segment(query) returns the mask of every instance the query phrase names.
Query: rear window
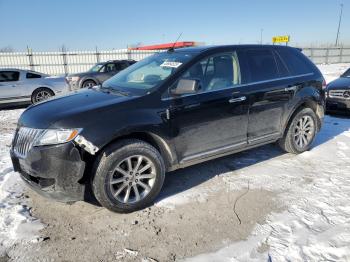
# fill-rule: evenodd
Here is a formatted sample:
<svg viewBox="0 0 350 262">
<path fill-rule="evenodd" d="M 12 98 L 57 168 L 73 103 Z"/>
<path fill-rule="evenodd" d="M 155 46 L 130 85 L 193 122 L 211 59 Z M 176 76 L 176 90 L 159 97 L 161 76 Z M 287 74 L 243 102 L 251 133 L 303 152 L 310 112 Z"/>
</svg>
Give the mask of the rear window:
<svg viewBox="0 0 350 262">
<path fill-rule="evenodd" d="M 27 73 L 26 76 L 27 79 L 35 79 L 43 77 L 42 76 L 38 74 L 32 73 Z"/>
<path fill-rule="evenodd" d="M 20 76 L 19 72 L 15 71 L 0 71 L 0 82 L 5 82 L 18 81 L 19 79 L 19 74 Z"/>
<path fill-rule="evenodd" d="M 312 73 L 313 69 L 310 64 L 308 60 L 305 58 L 303 56 L 298 50 L 293 50 L 285 48 L 278 50 L 278 52 L 281 57 L 287 66 L 292 75 L 299 75 L 303 74 Z"/>
<path fill-rule="evenodd" d="M 255 82 L 273 79 L 279 77 L 277 65 L 273 54 L 270 50 L 259 49 L 261 50 L 247 50 L 246 53 L 246 58 L 250 73 L 250 81 Z"/>
</svg>

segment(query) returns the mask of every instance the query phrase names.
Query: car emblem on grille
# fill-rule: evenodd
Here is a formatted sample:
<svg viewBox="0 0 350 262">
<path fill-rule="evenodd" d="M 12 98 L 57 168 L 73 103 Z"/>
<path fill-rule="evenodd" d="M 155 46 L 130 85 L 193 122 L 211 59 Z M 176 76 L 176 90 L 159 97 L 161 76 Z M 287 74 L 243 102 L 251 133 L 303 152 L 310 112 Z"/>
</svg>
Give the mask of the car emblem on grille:
<svg viewBox="0 0 350 262">
<path fill-rule="evenodd" d="M 350 91 L 346 91 L 343 93 L 343 97 L 346 98 L 350 98 Z"/>
</svg>

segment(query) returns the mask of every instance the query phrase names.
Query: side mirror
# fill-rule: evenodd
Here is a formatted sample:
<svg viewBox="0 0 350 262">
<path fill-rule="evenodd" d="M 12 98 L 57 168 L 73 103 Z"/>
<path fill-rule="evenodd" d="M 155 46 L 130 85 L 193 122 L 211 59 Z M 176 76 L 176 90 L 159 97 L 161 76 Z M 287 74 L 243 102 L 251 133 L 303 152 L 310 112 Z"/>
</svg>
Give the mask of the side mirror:
<svg viewBox="0 0 350 262">
<path fill-rule="evenodd" d="M 180 79 L 177 84 L 176 88 L 171 90 L 171 94 L 175 95 L 192 94 L 196 93 L 198 91 L 199 87 L 199 82 L 198 80 L 190 79 Z"/>
</svg>

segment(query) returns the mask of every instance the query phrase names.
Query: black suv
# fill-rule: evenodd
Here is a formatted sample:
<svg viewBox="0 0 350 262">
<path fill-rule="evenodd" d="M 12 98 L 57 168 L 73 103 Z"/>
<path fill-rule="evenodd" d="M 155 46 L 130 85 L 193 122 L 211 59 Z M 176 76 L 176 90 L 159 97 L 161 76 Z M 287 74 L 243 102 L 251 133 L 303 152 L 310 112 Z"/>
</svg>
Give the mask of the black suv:
<svg viewBox="0 0 350 262">
<path fill-rule="evenodd" d="M 98 87 L 86 89 L 30 107 L 20 117 L 11 152 L 14 168 L 31 187 L 43 195 L 66 202 L 84 199 L 90 187 L 101 205 L 116 212 L 129 212 L 143 208 L 151 204 L 161 190 L 166 172 L 262 145 L 278 141 L 285 151 L 297 154 L 309 149 L 316 134 L 320 129 L 324 115 L 324 94 L 325 82 L 320 70 L 297 49 L 289 47 L 261 45 L 238 45 L 234 46 L 201 47 L 172 50 L 151 56 L 127 68 Z"/>
<path fill-rule="evenodd" d="M 101 84 L 105 81 L 113 76 L 122 70 L 137 62 L 133 60 L 113 60 L 109 61 L 95 64 L 93 67 L 86 72 L 71 74 L 66 77 L 68 83 L 69 83 L 71 90 L 77 90 L 77 89 L 90 87 Z"/>
</svg>

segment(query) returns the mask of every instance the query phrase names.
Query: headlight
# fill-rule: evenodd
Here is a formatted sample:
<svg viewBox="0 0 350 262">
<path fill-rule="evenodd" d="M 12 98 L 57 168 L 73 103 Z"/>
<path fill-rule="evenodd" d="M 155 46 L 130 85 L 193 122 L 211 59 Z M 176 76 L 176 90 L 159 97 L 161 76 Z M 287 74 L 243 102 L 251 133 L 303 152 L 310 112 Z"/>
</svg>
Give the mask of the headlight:
<svg viewBox="0 0 350 262">
<path fill-rule="evenodd" d="M 68 142 L 72 140 L 80 133 L 81 129 L 66 129 L 62 130 L 58 129 L 49 129 L 44 131 L 42 135 L 35 141 L 34 146 L 51 145 L 60 144 Z"/>
<path fill-rule="evenodd" d="M 71 76 L 73 77 L 69 77 L 65 78 L 69 81 L 67 82 L 78 82 L 80 78 L 78 77 L 80 76 Z"/>
</svg>

